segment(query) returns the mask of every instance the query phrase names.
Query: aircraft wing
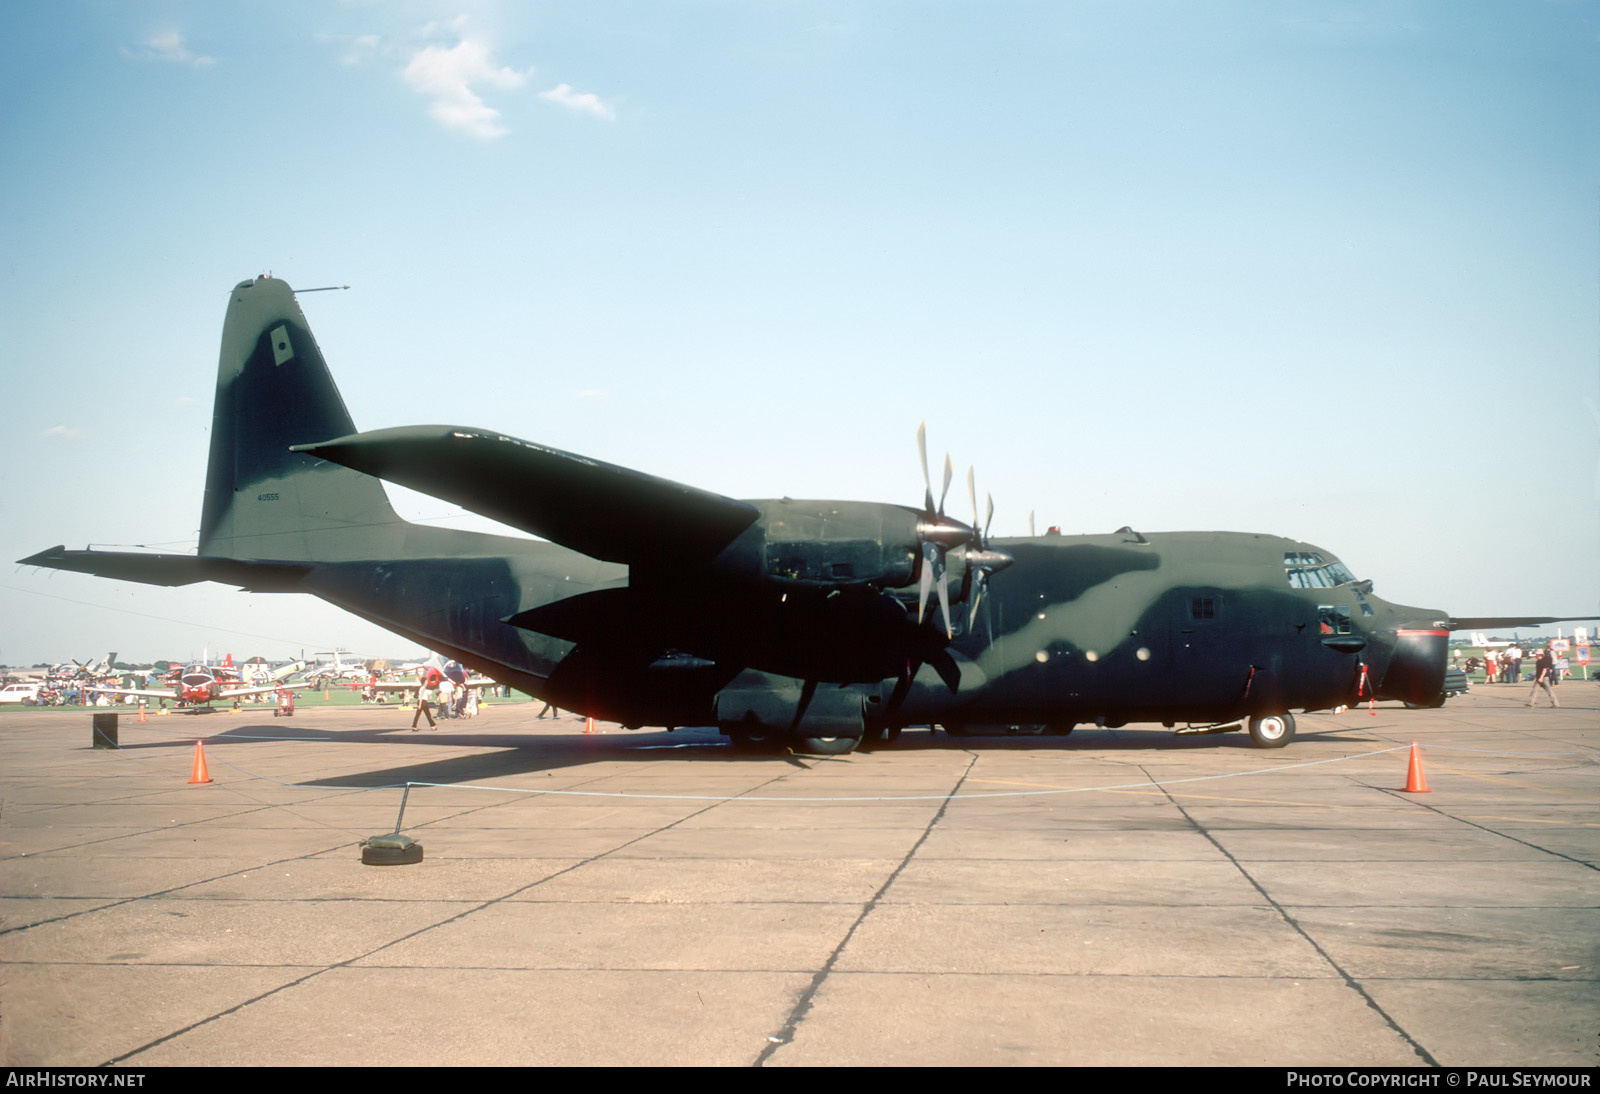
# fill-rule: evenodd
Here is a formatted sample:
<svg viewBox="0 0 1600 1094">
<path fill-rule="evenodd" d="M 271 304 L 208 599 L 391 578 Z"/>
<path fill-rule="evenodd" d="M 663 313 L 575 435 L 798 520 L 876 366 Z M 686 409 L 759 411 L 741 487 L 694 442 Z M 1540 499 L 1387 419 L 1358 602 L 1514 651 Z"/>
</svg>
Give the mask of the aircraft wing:
<svg viewBox="0 0 1600 1094">
<path fill-rule="evenodd" d="M 283 685 L 234 689 L 219 692 L 217 698 L 223 699 L 256 694 L 276 693 L 281 690 L 293 690 L 309 688 L 313 685 L 306 683 L 296 683 Z"/>
<path fill-rule="evenodd" d="M 235 585 L 247 591 L 292 591 L 310 566 L 302 563 L 256 562 L 224 558 L 158 553 L 95 551 L 70 551 L 59 545 L 18 561 L 19 564 L 79 572 L 117 579 L 171 587 L 206 581 Z"/>
<path fill-rule="evenodd" d="M 667 559 L 710 560 L 756 520 L 760 512 L 754 505 L 629 469 L 490 432 L 443 426 L 418 426 L 377 430 L 292 448 L 460 505 L 471 511 L 608 562 L 657 564 Z"/>
<path fill-rule="evenodd" d="M 86 686 L 83 690 L 97 693 L 173 700 L 177 700 L 177 694 L 174 689 L 170 688 L 159 690 L 111 688 L 91 686 Z"/>
<path fill-rule="evenodd" d="M 1447 624 L 1451 630 L 1488 630 L 1504 627 L 1536 626 L 1569 621 L 1587 621 L 1600 619 L 1600 616 L 1590 615 L 1561 617 L 1535 617 L 1529 616 L 1507 617 L 1452 617 Z"/>
</svg>

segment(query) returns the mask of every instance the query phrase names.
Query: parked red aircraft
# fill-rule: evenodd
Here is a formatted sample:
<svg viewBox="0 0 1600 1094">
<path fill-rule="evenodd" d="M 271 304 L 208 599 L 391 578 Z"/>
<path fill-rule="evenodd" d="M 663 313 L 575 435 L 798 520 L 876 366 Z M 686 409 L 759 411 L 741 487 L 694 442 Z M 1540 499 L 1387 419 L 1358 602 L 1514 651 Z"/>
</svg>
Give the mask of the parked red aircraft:
<svg viewBox="0 0 1600 1094">
<path fill-rule="evenodd" d="M 230 654 L 223 665 L 215 667 L 202 664 L 196 664 L 170 672 L 165 679 L 166 688 L 158 689 L 124 689 L 108 688 L 96 689 L 109 694 L 169 700 L 180 706 L 205 706 L 215 701 L 310 687 L 308 683 L 285 684 L 277 683 L 267 686 L 242 687 L 232 686 L 240 683 L 239 670 L 232 666 Z"/>
</svg>

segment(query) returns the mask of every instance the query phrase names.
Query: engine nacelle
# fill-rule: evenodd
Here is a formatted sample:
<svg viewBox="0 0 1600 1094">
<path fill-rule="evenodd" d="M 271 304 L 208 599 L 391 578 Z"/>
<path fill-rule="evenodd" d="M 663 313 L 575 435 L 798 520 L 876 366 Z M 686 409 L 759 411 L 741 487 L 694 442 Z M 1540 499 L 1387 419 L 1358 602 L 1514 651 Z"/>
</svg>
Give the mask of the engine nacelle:
<svg viewBox="0 0 1600 1094">
<path fill-rule="evenodd" d="M 918 512 L 901 506 L 876 503 L 781 499 L 755 502 L 762 515 L 710 564 L 714 572 L 784 586 L 819 588 L 869 587 L 879 589 L 901 588 L 914 582 L 922 555 Z"/>
</svg>

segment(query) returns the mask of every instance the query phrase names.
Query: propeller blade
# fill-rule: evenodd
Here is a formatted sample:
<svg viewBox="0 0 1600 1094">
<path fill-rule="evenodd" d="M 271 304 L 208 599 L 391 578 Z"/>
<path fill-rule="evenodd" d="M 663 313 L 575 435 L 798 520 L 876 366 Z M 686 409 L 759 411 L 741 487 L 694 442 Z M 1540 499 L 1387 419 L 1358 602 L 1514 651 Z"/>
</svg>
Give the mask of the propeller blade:
<svg viewBox="0 0 1600 1094">
<path fill-rule="evenodd" d="M 925 617 L 926 608 L 934 579 L 934 571 L 937 565 L 938 549 L 937 545 L 931 542 L 924 542 L 922 547 L 923 557 L 919 587 L 918 624 L 922 623 Z"/>
<path fill-rule="evenodd" d="M 948 573 L 941 561 L 940 570 L 938 577 L 938 589 L 941 609 L 945 623 L 947 639 L 953 639 L 953 628 L 951 620 L 949 596 Z"/>
<path fill-rule="evenodd" d="M 917 438 L 920 460 L 925 483 L 925 510 L 930 516 L 934 513 L 933 498 L 931 492 L 931 480 L 928 468 L 925 437 L 926 425 L 925 421 L 918 426 Z"/>
<path fill-rule="evenodd" d="M 987 575 L 985 571 L 978 569 L 974 571 L 972 582 L 971 601 L 969 616 L 969 630 L 974 627 L 979 604 L 987 584 Z"/>
<path fill-rule="evenodd" d="M 953 465 L 950 457 L 947 453 L 944 471 L 942 490 L 939 505 L 938 514 L 943 518 L 945 507 L 945 503 L 953 476 Z"/>
<path fill-rule="evenodd" d="M 975 530 L 978 526 L 978 513 L 975 490 L 974 471 L 973 467 L 969 465 L 969 469 L 967 477 L 967 484 L 973 515 L 973 526 Z"/>
<path fill-rule="evenodd" d="M 982 536 L 985 546 L 989 535 L 990 527 L 994 513 L 994 507 L 991 493 L 986 496 L 986 512 Z"/>
<path fill-rule="evenodd" d="M 1034 511 L 1030 511 L 1028 519 L 1028 532 L 1030 539 L 1036 536 L 1034 517 Z"/>
</svg>

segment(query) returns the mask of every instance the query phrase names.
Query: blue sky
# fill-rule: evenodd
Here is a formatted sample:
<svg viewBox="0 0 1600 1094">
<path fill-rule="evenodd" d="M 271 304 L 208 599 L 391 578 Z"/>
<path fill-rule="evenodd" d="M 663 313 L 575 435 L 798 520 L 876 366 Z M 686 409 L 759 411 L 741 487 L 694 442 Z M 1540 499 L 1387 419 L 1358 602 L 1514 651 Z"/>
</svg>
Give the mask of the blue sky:
<svg viewBox="0 0 1600 1094">
<path fill-rule="evenodd" d="M 1029 511 L 1068 532 L 1221 528 L 1287 534 L 1331 549 L 1388 598 L 1473 615 L 1600 610 L 1600 3 L 1004 3 L 46 3 L 16 0 L 0 10 L 6 63 L 0 70 L 0 332 L 9 427 L 0 443 L 1 546 L 12 560 L 59 542 L 194 548 L 225 290 L 268 269 L 298 287 L 351 284 L 301 301 L 360 428 L 434 422 L 485 426 L 740 497 L 835 497 L 918 503 L 917 423 L 996 499 L 996 534 L 1023 534 Z M 307 598 L 247 596 L 219 587 L 161 590 L 15 567 L 0 583 L 0 663 L 119 652 L 137 658 L 349 648 L 368 655 L 411 652 L 406 643 Z M 396 500 L 411 518 L 484 528 L 443 503 L 409 494 Z"/>
</svg>

